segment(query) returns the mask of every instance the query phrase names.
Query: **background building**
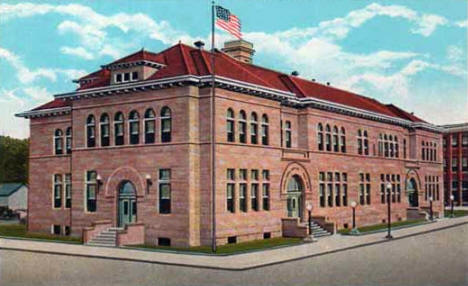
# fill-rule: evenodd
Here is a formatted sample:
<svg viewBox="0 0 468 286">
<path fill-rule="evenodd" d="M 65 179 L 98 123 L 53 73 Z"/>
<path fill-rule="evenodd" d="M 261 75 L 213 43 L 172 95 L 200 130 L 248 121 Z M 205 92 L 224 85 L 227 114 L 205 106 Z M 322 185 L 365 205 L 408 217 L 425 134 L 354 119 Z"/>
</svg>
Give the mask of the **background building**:
<svg viewBox="0 0 468 286">
<path fill-rule="evenodd" d="M 25 213 L 27 210 L 27 206 L 28 188 L 26 184 L 20 183 L 0 183 L 0 209 L 3 209 L 3 213 L 4 212 L 9 209 L 14 213 Z"/>
<path fill-rule="evenodd" d="M 158 53 L 142 50 L 104 66 L 99 70 L 77 80 L 77 91 L 56 95 L 53 101 L 19 115 L 31 119 L 29 230 L 81 236 L 104 243 L 116 226 L 126 228 L 116 236 L 117 244 L 138 243 L 183 246 L 210 245 L 213 231 L 219 244 L 286 235 L 305 235 L 306 206 L 311 203 L 313 220 L 327 231 L 351 226 L 352 216 L 350 201 L 357 201 L 357 225 L 383 223 L 387 218 L 387 186 L 389 186 L 392 217 L 395 221 L 425 215 L 432 197 L 436 214 L 443 214 L 441 129 L 391 104 L 383 104 L 373 99 L 301 78 L 297 73 L 285 74 L 252 64 L 253 46 L 245 41 L 229 42 L 224 52 L 216 50 L 216 97 L 212 107 L 210 54 L 199 41 L 196 47 L 178 44 Z M 210 161 L 212 135 L 215 142 L 215 219 L 213 215 L 212 176 Z M 211 107 L 214 111 L 214 127 L 211 133 Z M 216 231 L 211 227 L 214 219 Z"/>
<path fill-rule="evenodd" d="M 449 202 L 450 195 L 453 194 L 456 205 L 464 205 L 468 204 L 468 123 L 461 124 L 454 124 L 441 126 L 444 128 L 443 144 L 444 148 L 444 183 L 445 199 L 448 204 Z"/>
</svg>

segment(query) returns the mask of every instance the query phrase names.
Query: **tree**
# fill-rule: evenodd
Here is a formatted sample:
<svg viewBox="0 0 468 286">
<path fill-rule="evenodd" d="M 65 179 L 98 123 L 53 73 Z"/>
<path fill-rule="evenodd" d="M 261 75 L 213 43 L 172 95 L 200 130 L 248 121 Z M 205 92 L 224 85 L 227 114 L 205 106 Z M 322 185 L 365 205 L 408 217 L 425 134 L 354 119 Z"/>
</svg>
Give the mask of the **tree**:
<svg viewBox="0 0 468 286">
<path fill-rule="evenodd" d="M 6 136 L 0 136 L 0 182 L 18 182 L 27 183 L 28 179 L 28 167 L 29 145 L 29 139 L 19 139 L 13 138 Z"/>
</svg>

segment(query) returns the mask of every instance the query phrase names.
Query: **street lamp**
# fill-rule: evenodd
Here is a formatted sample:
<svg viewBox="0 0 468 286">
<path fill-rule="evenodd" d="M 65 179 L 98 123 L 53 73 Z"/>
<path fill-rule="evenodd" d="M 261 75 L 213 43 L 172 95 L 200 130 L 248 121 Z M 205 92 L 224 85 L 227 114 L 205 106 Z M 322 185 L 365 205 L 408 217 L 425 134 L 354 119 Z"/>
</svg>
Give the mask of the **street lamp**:
<svg viewBox="0 0 468 286">
<path fill-rule="evenodd" d="M 386 238 L 388 239 L 392 239 L 393 237 L 391 234 L 391 196 L 392 183 L 387 183 L 386 187 L 387 189 L 387 203 L 388 217 L 387 222 L 388 220 L 388 232 Z"/>
<path fill-rule="evenodd" d="M 150 174 L 146 174 L 145 178 L 146 180 L 146 193 L 149 194 L 149 190 L 151 185 L 152 185 L 151 175 Z"/>
<path fill-rule="evenodd" d="M 450 195 L 451 209 L 451 216 L 449 217 L 453 218 L 454 216 L 454 195 L 452 195 L 454 194 Z"/>
<path fill-rule="evenodd" d="M 312 219 L 311 217 L 312 205 L 311 203 L 307 203 L 306 208 L 308 212 L 308 236 L 303 240 L 306 242 L 314 242 L 317 240 L 315 239 L 314 239 L 312 231 Z"/>
<path fill-rule="evenodd" d="M 355 214 L 355 210 L 357 206 L 357 203 L 354 201 L 351 202 L 352 212 L 352 229 L 350 233 L 350 234 L 357 235 L 359 234 L 359 231 L 356 226 Z"/>
<path fill-rule="evenodd" d="M 430 207 L 430 220 L 433 221 L 433 197 L 431 196 L 429 197 Z"/>
</svg>

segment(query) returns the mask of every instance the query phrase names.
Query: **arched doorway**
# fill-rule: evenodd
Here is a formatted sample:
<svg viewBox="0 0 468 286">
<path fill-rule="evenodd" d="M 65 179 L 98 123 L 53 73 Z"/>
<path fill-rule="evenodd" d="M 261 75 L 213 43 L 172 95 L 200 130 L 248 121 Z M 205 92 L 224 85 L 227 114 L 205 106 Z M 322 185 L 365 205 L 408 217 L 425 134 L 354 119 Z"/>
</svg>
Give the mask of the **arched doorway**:
<svg viewBox="0 0 468 286">
<path fill-rule="evenodd" d="M 303 194 L 304 186 L 301 179 L 298 175 L 293 175 L 289 180 L 287 184 L 287 207 L 288 217 L 298 217 L 302 220 L 303 213 L 302 209 L 303 199 Z"/>
<path fill-rule="evenodd" d="M 132 182 L 128 181 L 123 181 L 120 185 L 119 189 L 118 206 L 118 227 L 122 227 L 130 223 L 136 222 L 137 211 L 136 190 Z"/>
<path fill-rule="evenodd" d="M 408 181 L 407 185 L 407 189 L 409 204 L 410 207 L 418 207 L 419 203 L 418 202 L 418 193 L 416 180 L 413 178 L 412 178 Z"/>
</svg>

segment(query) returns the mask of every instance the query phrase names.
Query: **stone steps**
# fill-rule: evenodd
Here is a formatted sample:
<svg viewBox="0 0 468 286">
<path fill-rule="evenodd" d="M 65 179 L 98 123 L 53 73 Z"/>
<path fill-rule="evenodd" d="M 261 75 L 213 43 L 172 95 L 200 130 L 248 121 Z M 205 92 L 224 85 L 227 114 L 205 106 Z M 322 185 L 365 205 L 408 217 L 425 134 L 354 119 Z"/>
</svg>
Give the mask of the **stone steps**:
<svg viewBox="0 0 468 286">
<path fill-rule="evenodd" d="M 96 246 L 102 246 L 115 247 L 117 242 L 116 240 L 117 238 L 117 232 L 123 230 L 123 228 L 112 227 L 105 230 L 103 231 L 93 238 L 87 243 L 87 245 Z"/>
<path fill-rule="evenodd" d="M 330 236 L 331 234 L 331 233 L 324 229 L 319 225 L 316 223 L 312 221 L 311 225 L 312 233 L 315 238 L 327 236 Z M 301 223 L 300 226 L 302 226 L 308 228 L 308 224 L 306 221 L 305 223 Z"/>
</svg>

